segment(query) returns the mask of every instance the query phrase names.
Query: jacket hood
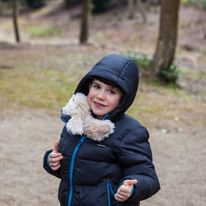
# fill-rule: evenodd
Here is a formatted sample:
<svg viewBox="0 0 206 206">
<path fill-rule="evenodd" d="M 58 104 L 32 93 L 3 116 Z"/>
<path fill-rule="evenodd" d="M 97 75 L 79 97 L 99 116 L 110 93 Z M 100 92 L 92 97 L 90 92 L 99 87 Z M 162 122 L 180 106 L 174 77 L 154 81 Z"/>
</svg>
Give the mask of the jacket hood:
<svg viewBox="0 0 206 206">
<path fill-rule="evenodd" d="M 127 57 L 122 56 L 115 54 L 111 54 L 106 56 L 97 62 L 91 70 L 82 78 L 77 87 L 75 91 L 75 93 L 83 93 L 87 96 L 89 91 L 89 86 L 90 80 L 95 78 L 96 77 L 100 77 L 108 80 L 117 85 L 121 88 L 123 92 L 123 96 L 121 101 L 119 105 L 112 111 L 109 114 L 107 118 L 113 120 L 125 113 L 126 111 L 134 101 L 137 91 L 138 87 L 139 79 L 138 69 L 136 63 L 131 59 Z"/>
</svg>

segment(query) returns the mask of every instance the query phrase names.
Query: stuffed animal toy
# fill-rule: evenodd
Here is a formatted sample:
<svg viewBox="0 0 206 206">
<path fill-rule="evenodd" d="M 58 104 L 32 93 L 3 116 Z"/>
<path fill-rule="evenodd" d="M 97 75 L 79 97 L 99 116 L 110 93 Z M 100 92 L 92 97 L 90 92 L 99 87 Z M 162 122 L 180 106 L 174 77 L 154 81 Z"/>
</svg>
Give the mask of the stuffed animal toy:
<svg viewBox="0 0 206 206">
<path fill-rule="evenodd" d="M 109 120 L 99 120 L 94 118 L 91 112 L 90 105 L 89 107 L 87 96 L 86 96 L 82 93 L 78 93 L 74 94 L 66 105 L 66 106 L 62 108 L 62 113 L 70 116 L 71 118 L 67 123 L 66 125 L 67 131 L 72 133 L 73 134 L 81 135 L 84 134 L 88 137 L 96 141 L 101 141 L 112 133 L 114 132 L 114 124 Z"/>
</svg>

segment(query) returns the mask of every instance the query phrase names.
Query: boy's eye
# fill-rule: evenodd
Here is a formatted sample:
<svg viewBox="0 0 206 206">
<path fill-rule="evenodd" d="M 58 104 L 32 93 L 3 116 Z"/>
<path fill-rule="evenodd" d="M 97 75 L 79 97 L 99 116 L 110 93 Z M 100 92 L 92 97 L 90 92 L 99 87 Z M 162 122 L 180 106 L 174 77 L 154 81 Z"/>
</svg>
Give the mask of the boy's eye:
<svg viewBox="0 0 206 206">
<path fill-rule="evenodd" d="M 115 94 L 115 91 L 113 90 L 109 90 L 109 92 L 108 90 L 109 94 Z"/>
<path fill-rule="evenodd" d="M 101 88 L 100 87 L 99 85 L 95 84 L 92 86 L 97 89 Z"/>
</svg>

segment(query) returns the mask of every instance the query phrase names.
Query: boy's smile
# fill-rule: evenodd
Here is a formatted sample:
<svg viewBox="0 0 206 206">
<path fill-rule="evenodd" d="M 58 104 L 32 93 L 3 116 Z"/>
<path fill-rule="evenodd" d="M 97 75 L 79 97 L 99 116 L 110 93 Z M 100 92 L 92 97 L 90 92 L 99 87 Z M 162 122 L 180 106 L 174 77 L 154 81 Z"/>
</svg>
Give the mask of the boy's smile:
<svg viewBox="0 0 206 206">
<path fill-rule="evenodd" d="M 108 85 L 100 81 L 95 79 L 92 83 L 90 88 L 88 98 L 88 102 L 91 108 L 92 112 L 96 115 L 97 119 L 103 119 L 103 117 L 114 109 L 119 103 L 121 99 L 122 95 L 122 93 L 120 89 L 119 88 Z"/>
</svg>

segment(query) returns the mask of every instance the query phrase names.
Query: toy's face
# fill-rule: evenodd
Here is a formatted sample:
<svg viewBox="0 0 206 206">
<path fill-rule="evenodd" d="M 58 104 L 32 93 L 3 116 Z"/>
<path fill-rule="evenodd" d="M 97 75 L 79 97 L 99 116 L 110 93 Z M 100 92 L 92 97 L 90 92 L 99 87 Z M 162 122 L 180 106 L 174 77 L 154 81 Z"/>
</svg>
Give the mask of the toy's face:
<svg viewBox="0 0 206 206">
<path fill-rule="evenodd" d="M 75 109 L 75 100 L 74 95 L 69 101 L 69 106 L 71 111 Z"/>
<path fill-rule="evenodd" d="M 97 117 L 97 119 L 103 119 L 103 117 L 114 109 L 118 105 L 120 101 L 122 96 L 122 92 L 118 88 L 105 84 L 102 82 L 98 80 L 94 80 L 91 85 L 88 96 L 88 102 L 92 111 Z"/>
<path fill-rule="evenodd" d="M 83 95 L 75 94 L 77 95 L 73 95 L 71 99 L 69 101 L 70 108 L 74 110 L 78 109 L 81 110 L 81 109 L 84 110 L 89 109 L 88 103 L 87 101 L 87 97 Z"/>
</svg>

